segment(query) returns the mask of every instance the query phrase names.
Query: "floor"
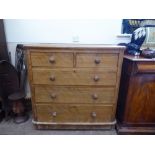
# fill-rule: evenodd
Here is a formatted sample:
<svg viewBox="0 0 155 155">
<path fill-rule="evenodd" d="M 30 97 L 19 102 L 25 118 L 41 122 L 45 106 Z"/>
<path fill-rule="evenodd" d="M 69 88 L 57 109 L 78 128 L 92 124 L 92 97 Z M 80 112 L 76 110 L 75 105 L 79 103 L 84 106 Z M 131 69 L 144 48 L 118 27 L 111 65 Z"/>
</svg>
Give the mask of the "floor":
<svg viewBox="0 0 155 155">
<path fill-rule="evenodd" d="M 28 121 L 24 123 L 20 124 L 14 124 L 12 120 L 6 121 L 2 121 L 0 124 L 0 135 L 116 135 L 116 131 L 114 129 L 109 131 L 110 130 L 36 130 L 33 125 L 32 122 L 32 118 L 30 117 Z"/>
</svg>

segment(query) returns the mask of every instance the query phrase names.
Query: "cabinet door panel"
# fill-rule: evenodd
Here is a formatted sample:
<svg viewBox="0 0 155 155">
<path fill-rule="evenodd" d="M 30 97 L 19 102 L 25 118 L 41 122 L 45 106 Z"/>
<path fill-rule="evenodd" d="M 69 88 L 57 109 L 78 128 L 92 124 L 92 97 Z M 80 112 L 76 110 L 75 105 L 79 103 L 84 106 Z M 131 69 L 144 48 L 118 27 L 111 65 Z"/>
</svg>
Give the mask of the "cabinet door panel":
<svg viewBox="0 0 155 155">
<path fill-rule="evenodd" d="M 141 123 L 139 124 L 148 123 L 154 123 L 155 121 L 155 75 L 151 74 L 140 74 L 133 77 L 132 78 L 130 82 L 131 82 L 131 85 L 130 85 L 128 94 L 126 112 L 126 119 L 128 123 Z"/>
</svg>

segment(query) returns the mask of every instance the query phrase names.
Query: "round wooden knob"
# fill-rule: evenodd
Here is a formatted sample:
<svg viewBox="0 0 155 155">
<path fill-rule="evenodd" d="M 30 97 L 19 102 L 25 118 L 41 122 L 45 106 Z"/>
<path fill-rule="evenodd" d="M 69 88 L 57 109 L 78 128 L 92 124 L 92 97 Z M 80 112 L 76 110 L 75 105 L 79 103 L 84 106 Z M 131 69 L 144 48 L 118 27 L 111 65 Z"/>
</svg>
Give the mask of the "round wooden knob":
<svg viewBox="0 0 155 155">
<path fill-rule="evenodd" d="M 55 117 L 57 116 L 57 112 L 52 112 L 52 116 Z"/>
<path fill-rule="evenodd" d="M 96 74 L 94 77 L 94 81 L 97 81 L 95 82 L 99 81 L 99 78 Z"/>
<path fill-rule="evenodd" d="M 56 98 L 56 94 L 54 93 L 53 93 L 50 95 L 52 99 L 55 99 Z"/>
<path fill-rule="evenodd" d="M 101 62 L 99 58 L 96 58 L 95 61 L 96 64 L 99 64 Z"/>
<path fill-rule="evenodd" d="M 50 78 L 51 81 L 55 81 L 55 76 L 53 74 Z"/>
<path fill-rule="evenodd" d="M 55 63 L 55 59 L 54 56 L 51 56 L 49 59 L 50 64 L 51 63 Z"/>
<path fill-rule="evenodd" d="M 94 100 L 98 99 L 98 95 L 97 94 L 93 94 L 92 97 Z"/>
<path fill-rule="evenodd" d="M 91 115 L 94 119 L 97 115 L 96 114 L 96 113 L 97 112 L 92 112 Z"/>
</svg>

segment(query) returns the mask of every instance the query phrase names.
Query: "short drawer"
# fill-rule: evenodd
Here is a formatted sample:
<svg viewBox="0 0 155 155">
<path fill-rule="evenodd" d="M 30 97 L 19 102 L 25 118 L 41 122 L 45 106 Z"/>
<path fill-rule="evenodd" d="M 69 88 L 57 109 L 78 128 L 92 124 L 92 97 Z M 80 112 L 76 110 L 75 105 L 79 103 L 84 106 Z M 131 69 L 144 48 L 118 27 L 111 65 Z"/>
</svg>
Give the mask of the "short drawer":
<svg viewBox="0 0 155 155">
<path fill-rule="evenodd" d="M 89 88 L 83 87 L 61 87 L 63 86 L 57 87 L 52 87 L 40 85 L 41 86 L 35 86 L 35 101 L 39 103 L 39 102 L 48 103 L 46 102 L 55 103 L 75 103 L 79 104 L 78 103 L 86 104 L 84 103 L 92 103 L 96 104 L 96 103 L 109 105 L 113 103 L 114 103 L 115 95 L 115 88 L 95 88 L 87 87 Z"/>
<path fill-rule="evenodd" d="M 87 106 L 65 105 L 36 105 L 37 117 L 37 121 L 42 122 L 47 122 L 66 123 L 76 123 L 81 122 L 85 123 L 94 122 L 109 122 L 111 121 L 112 111 L 112 106 Z"/>
<path fill-rule="evenodd" d="M 64 53 L 66 52 L 60 53 L 54 53 L 54 51 L 52 52 L 32 52 L 31 55 L 31 60 L 32 66 L 36 66 L 37 68 L 37 66 L 46 67 L 73 67 L 73 53 L 66 53 L 68 52 Z"/>
<path fill-rule="evenodd" d="M 96 53 L 98 54 L 91 53 L 87 54 L 89 53 L 85 54 L 87 53 L 83 54 L 77 54 L 76 61 L 76 66 L 79 67 L 98 67 L 111 68 L 117 70 L 118 56 L 118 54 L 112 54 L 108 53 L 110 54 L 102 53 L 104 54 L 98 53 L 100 54 Z"/>
<path fill-rule="evenodd" d="M 32 70 L 33 74 L 33 83 L 36 84 L 40 84 L 59 85 L 108 85 L 112 86 L 116 85 L 116 72 L 103 72 L 102 69 L 98 70 L 80 69 L 58 69 L 60 70 L 54 69 L 34 69 Z"/>
</svg>

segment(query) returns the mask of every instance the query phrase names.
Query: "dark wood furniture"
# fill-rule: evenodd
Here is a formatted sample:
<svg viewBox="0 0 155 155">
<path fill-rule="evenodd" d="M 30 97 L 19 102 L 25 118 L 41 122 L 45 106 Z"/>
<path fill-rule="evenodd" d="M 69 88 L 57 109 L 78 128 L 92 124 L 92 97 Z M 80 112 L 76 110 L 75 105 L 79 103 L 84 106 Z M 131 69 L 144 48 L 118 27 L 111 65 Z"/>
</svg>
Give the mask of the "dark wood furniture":
<svg viewBox="0 0 155 155">
<path fill-rule="evenodd" d="M 155 134 L 155 60 L 151 59 L 146 59 L 142 57 L 129 56 L 125 55 L 124 58 L 122 70 L 121 80 L 120 85 L 120 90 L 118 99 L 117 116 L 117 130 L 119 134 Z"/>
<path fill-rule="evenodd" d="M 5 35 L 4 24 L 2 19 L 0 19 L 0 62 L 1 60 L 5 60 L 9 61 L 9 57 L 7 49 L 6 39 Z M 4 116 L 2 106 L 2 94 L 0 90 L 0 122 L 2 120 Z M 1 85 L 0 88 L 1 90 Z"/>
<path fill-rule="evenodd" d="M 3 61 L 0 61 L 0 92 L 2 105 L 2 109 L 5 113 L 5 117 L 7 120 L 9 112 L 13 112 L 14 114 L 14 122 L 17 123 L 21 123 L 25 122 L 28 118 L 28 117 L 24 112 L 24 106 L 23 102 L 24 100 L 25 94 L 22 88 L 21 89 L 22 81 L 22 77 L 20 78 L 17 71 L 12 64 L 11 64 L 5 60 L 1 60 Z"/>
<path fill-rule="evenodd" d="M 9 63 L 9 57 L 7 47 L 5 33 L 3 20 L 1 18 L 0 21 L 0 60 L 7 60 Z"/>
<path fill-rule="evenodd" d="M 78 129 L 76 128 L 85 129 L 91 129 L 98 128 L 111 129 L 115 124 L 115 115 L 118 92 L 123 56 L 125 47 L 119 46 L 91 45 L 69 44 L 45 44 L 41 45 L 24 45 L 27 56 L 29 79 L 31 87 L 33 113 L 33 123 L 36 125 L 37 129 Z"/>
<path fill-rule="evenodd" d="M 2 108 L 5 113 L 5 117 L 7 118 L 9 113 L 10 112 L 12 108 L 12 104 L 9 101 L 8 96 L 14 93 L 15 92 L 17 92 L 19 88 L 19 80 L 18 75 L 16 70 L 10 63 L 5 60 L 1 60 L 3 61 L 0 61 L 0 93 L 2 101 Z"/>
</svg>

